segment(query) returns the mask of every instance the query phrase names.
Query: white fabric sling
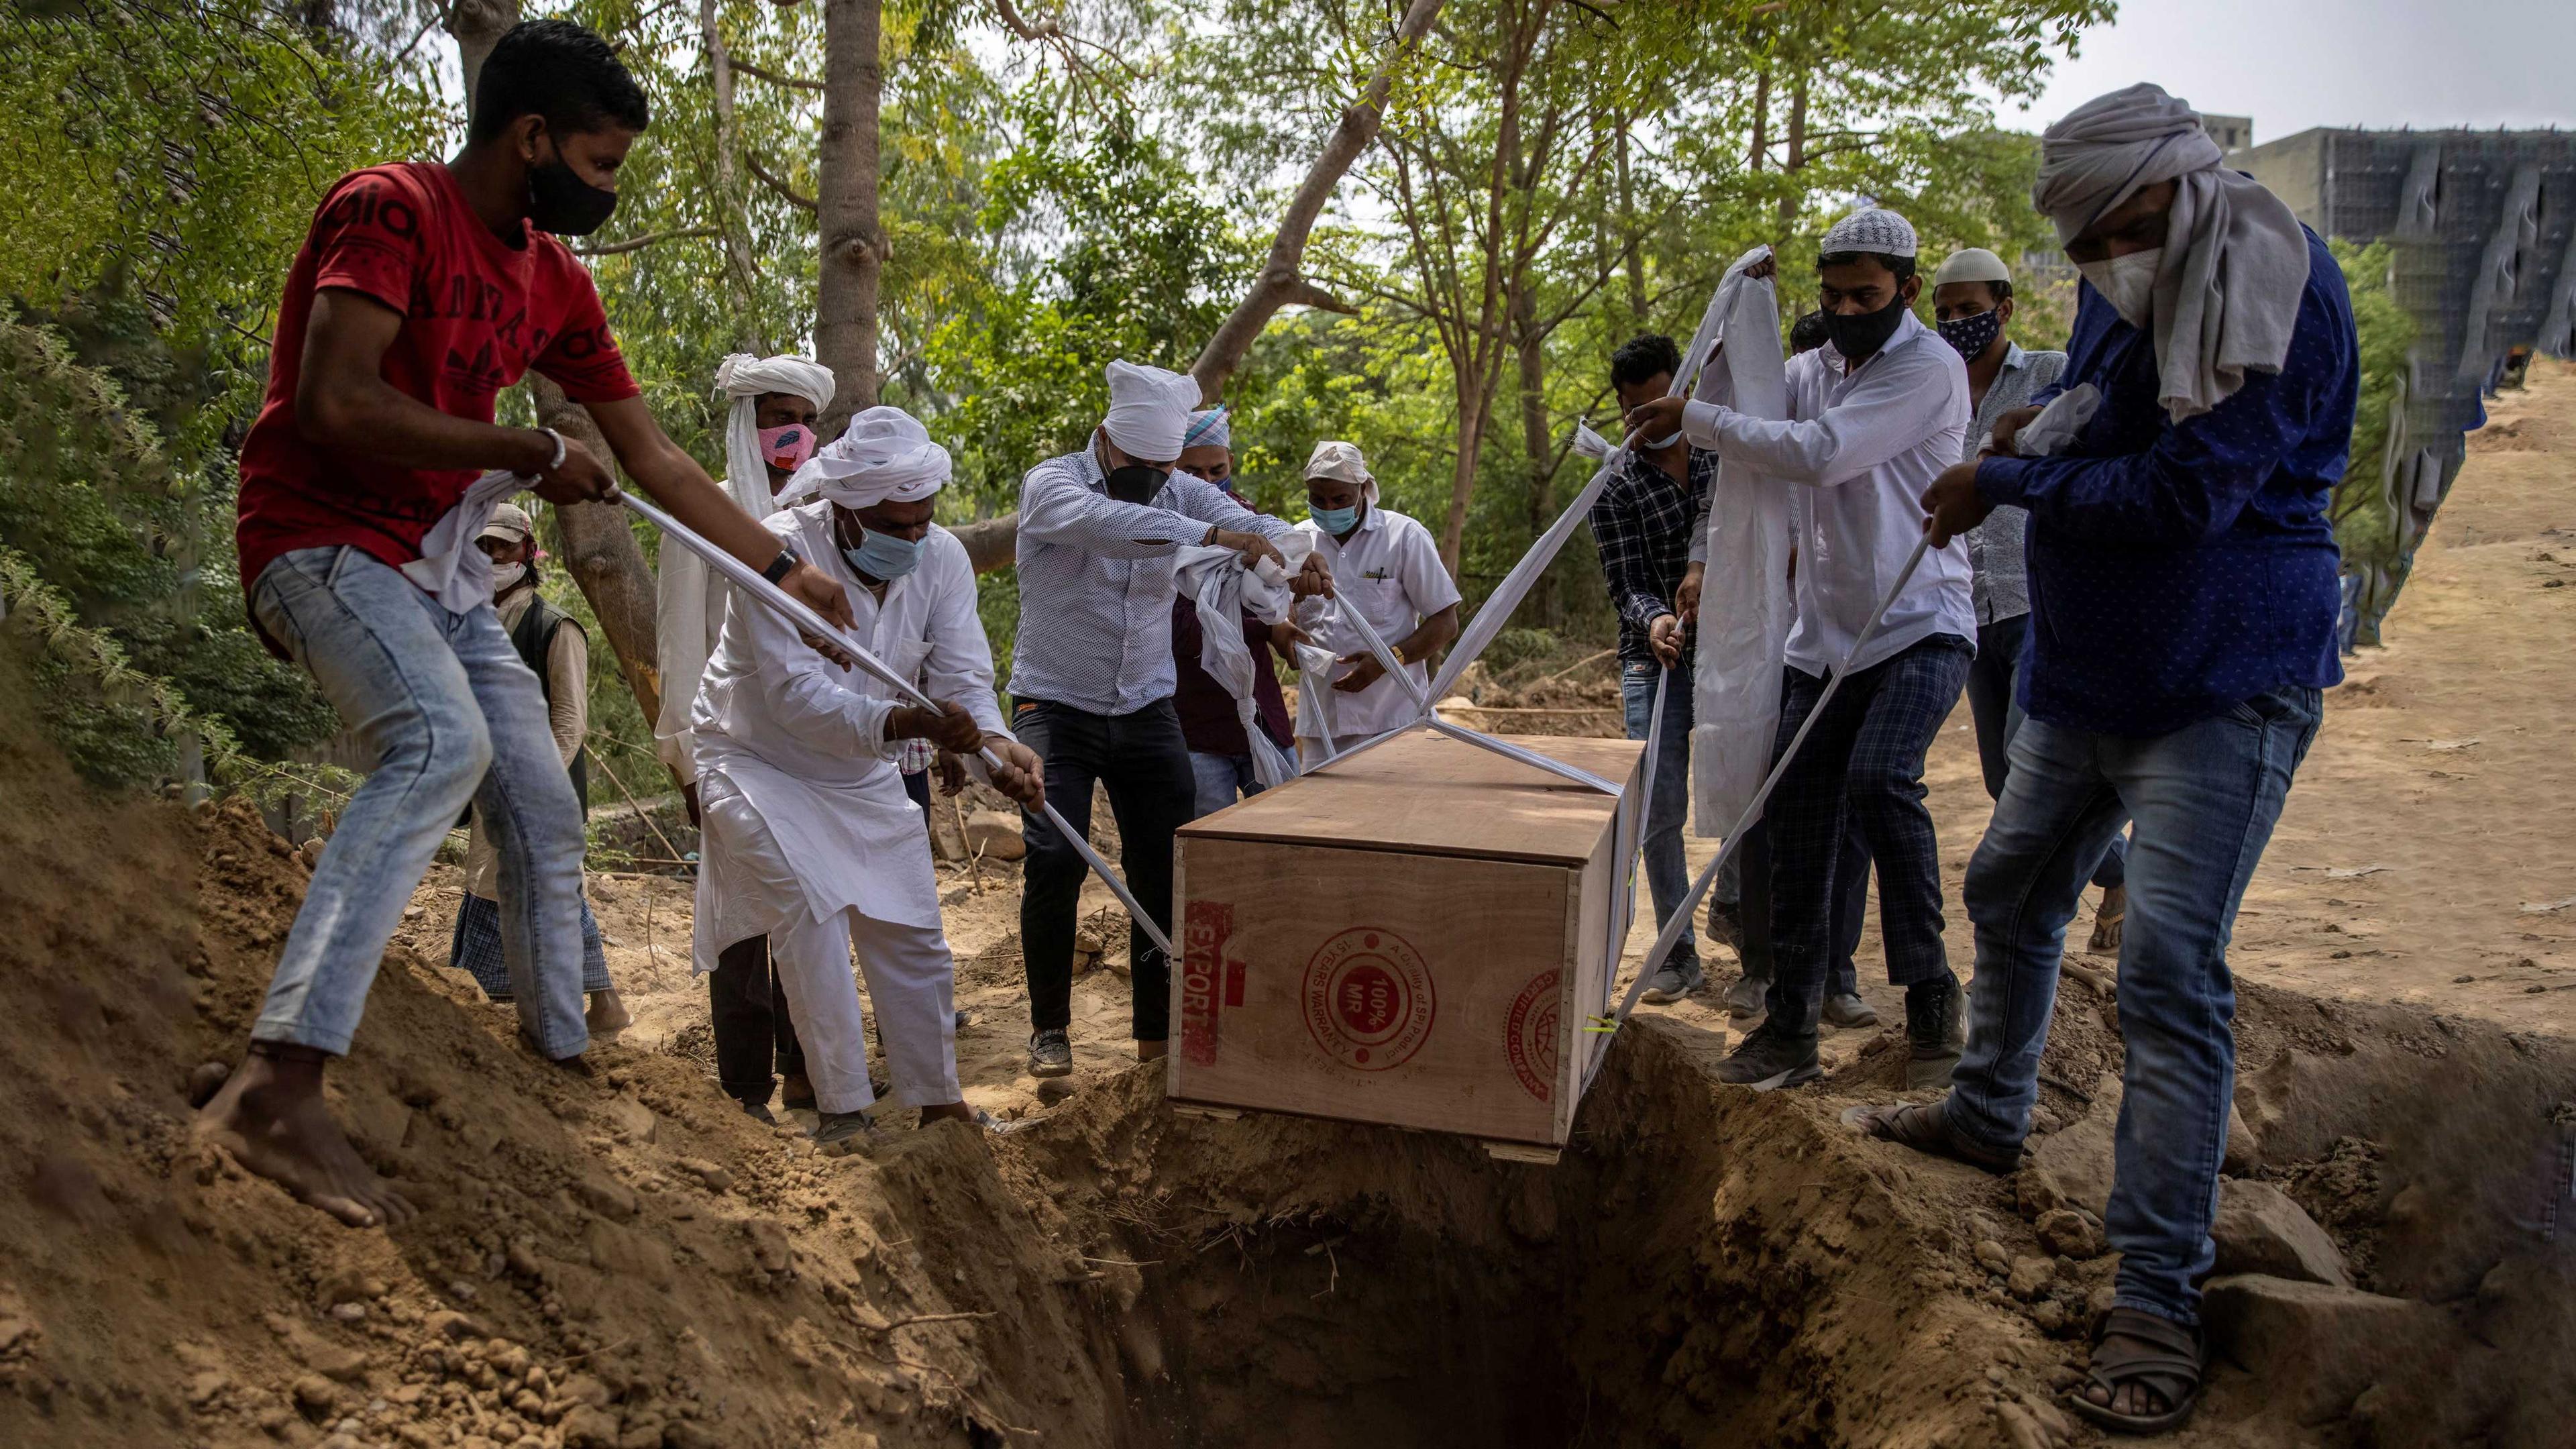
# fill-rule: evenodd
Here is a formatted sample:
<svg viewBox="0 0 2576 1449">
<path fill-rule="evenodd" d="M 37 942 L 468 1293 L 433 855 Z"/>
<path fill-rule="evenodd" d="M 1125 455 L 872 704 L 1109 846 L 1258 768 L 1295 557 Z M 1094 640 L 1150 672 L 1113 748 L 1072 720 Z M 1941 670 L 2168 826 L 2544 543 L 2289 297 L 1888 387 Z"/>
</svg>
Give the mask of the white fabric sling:
<svg viewBox="0 0 2576 1449">
<path fill-rule="evenodd" d="M 460 616 L 493 599 L 493 573 L 491 561 L 475 543 L 499 504 L 509 496 L 533 486 L 536 479 L 496 469 L 480 476 L 421 540 L 420 557 L 401 566 L 402 573 L 450 613 Z"/>
<path fill-rule="evenodd" d="M 1263 731 L 1257 718 L 1256 671 L 1260 668 L 1237 622 L 1245 610 L 1268 625 L 1286 621 L 1294 601 L 1288 579 L 1303 566 L 1313 547 L 1310 536 L 1295 531 L 1272 540 L 1288 563 L 1285 570 L 1266 558 L 1247 570 L 1235 549 L 1188 545 L 1177 552 L 1176 574 L 1180 590 L 1196 604 L 1201 620 L 1200 666 L 1233 697 L 1252 754 L 1256 779 L 1266 788 L 1282 784 L 1299 774 L 1297 759 L 1274 744 Z"/>
<path fill-rule="evenodd" d="M 1698 615 L 1690 750 L 1695 830 L 1705 838 L 1733 826 L 1768 771 L 1779 721 L 1784 650 L 1796 614 L 1789 583 L 1794 485 L 1730 461 L 1722 463 L 1712 483 L 1705 574 Z M 1723 344 L 1699 376 L 1693 396 L 1753 417 L 1778 420 L 1789 416 L 1775 284 L 1743 274 L 1772 253 L 1764 245 L 1748 252 L 1727 269 L 1693 346 L 1696 351 Z"/>
</svg>

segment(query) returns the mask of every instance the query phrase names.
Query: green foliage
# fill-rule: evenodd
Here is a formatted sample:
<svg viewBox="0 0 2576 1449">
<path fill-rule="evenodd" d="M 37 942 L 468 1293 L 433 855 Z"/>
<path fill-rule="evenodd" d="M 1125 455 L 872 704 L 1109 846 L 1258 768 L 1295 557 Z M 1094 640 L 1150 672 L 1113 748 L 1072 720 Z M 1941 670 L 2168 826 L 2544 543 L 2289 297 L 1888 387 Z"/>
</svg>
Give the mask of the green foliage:
<svg viewBox="0 0 2576 1449">
<path fill-rule="evenodd" d="M 2400 403 L 2415 326 L 2390 289 L 2392 256 L 2385 242 L 2362 247 L 2340 239 L 2328 243 L 2343 273 L 2351 299 L 2356 324 L 2361 382 L 2351 449 L 2344 476 L 2335 489 L 2330 512 L 2347 573 L 2360 572 L 2375 581 L 2363 607 L 2357 642 L 2377 644 L 2379 621 L 2411 566 L 2401 542 L 2384 472 L 2392 410 Z"/>
<path fill-rule="evenodd" d="M 329 732 L 337 719 L 299 674 L 268 655 L 243 626 L 229 534 L 230 490 L 172 465 L 156 429 L 130 406 L 117 380 L 76 360 L 61 333 L 0 318 L 0 530 L 18 574 L 13 592 L 42 590 L 56 635 L 97 628 L 92 663 L 112 652 L 108 673 L 141 676 L 170 697 L 172 725 L 180 712 L 212 722 L 254 755 L 273 758 Z M 102 751 L 102 731 L 134 719 L 133 706 L 93 686 L 46 689 L 62 742 L 86 775 L 138 783 L 169 767 L 166 751 Z M 45 667 L 56 682 L 78 661 L 57 652 Z M 143 377 L 155 377 L 148 348 L 135 347 Z"/>
</svg>

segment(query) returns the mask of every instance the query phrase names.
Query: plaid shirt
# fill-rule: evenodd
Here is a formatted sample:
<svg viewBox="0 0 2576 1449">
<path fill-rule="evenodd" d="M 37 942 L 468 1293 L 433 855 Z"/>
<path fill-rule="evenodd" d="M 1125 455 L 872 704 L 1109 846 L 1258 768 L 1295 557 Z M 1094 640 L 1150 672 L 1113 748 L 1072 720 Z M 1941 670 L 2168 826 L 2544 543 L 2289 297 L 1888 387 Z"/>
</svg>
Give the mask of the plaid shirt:
<svg viewBox="0 0 2576 1449">
<path fill-rule="evenodd" d="M 1648 632 L 1655 617 L 1673 611 L 1672 601 L 1685 571 L 1698 500 L 1710 489 L 1720 462 L 1716 451 L 1689 447 L 1688 485 L 1677 482 L 1653 461 L 1635 453 L 1624 455 L 1619 472 L 1607 483 L 1588 514 L 1610 599 L 1620 618 L 1618 657 L 1624 663 L 1654 659 Z"/>
</svg>

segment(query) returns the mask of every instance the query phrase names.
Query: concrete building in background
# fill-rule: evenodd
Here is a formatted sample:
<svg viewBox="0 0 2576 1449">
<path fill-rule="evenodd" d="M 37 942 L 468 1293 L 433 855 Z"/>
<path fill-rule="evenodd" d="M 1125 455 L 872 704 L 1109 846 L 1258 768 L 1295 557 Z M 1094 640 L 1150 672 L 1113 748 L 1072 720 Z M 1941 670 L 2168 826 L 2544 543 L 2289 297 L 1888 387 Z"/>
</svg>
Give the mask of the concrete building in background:
<svg viewBox="0 0 2576 1449">
<path fill-rule="evenodd" d="M 2393 549 L 2379 557 L 2347 557 L 2348 597 L 2361 642 L 2376 642 L 2378 623 L 2396 598 L 2416 550 L 2465 457 L 2465 434 L 2485 422 L 2484 402 L 2516 358 L 2537 351 L 2560 357 L 2576 356 L 2576 132 L 2385 131 L 2320 128 L 2229 154 L 2228 164 L 2250 174 L 2283 199 L 2319 234 L 2360 243 L 2389 242 L 2391 292 L 2417 328 L 2382 458 L 2352 458 L 2354 476 L 2376 470 L 2396 535 Z"/>
<path fill-rule="evenodd" d="M 2253 122 L 2251 117 L 2202 113 L 2200 117 L 2203 130 L 2218 144 L 2222 151 L 2230 154 L 2250 148 L 2253 144 Z"/>
</svg>

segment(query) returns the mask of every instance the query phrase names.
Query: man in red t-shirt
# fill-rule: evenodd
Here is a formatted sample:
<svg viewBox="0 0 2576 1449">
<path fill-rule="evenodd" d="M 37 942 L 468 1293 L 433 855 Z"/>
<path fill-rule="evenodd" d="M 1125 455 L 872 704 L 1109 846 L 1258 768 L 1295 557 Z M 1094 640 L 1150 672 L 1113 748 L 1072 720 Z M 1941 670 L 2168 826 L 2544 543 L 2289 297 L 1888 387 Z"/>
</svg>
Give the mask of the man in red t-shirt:
<svg viewBox="0 0 2576 1449">
<path fill-rule="evenodd" d="M 423 542 L 483 472 L 505 469 L 557 504 L 614 497 L 605 462 L 550 429 L 495 426 L 495 397 L 533 367 L 588 410 L 625 472 L 683 522 L 840 624 L 851 618 L 840 586 L 781 546 L 660 431 L 627 372 L 587 272 L 554 235 L 592 232 L 614 208 L 617 170 L 649 119 L 644 96 L 601 38 L 568 21 L 518 24 L 496 44 L 479 75 L 467 143 L 452 162 L 376 166 L 346 176 L 325 195 L 280 301 L 266 401 L 242 449 L 237 542 L 253 620 L 273 647 L 305 667 L 379 763 L 342 812 L 279 962 L 244 1063 L 200 1114 L 198 1132 L 253 1170 L 355 1227 L 405 1220 L 413 1208 L 358 1157 L 328 1113 L 320 1090 L 324 1063 L 348 1050 L 382 951 L 437 848 L 470 800 L 479 806 L 500 848 L 501 935 L 526 1037 L 548 1059 L 576 1067 L 587 1044 L 581 992 L 581 811 L 550 733 L 543 695 L 485 599 L 469 599 L 422 563 Z"/>
</svg>

